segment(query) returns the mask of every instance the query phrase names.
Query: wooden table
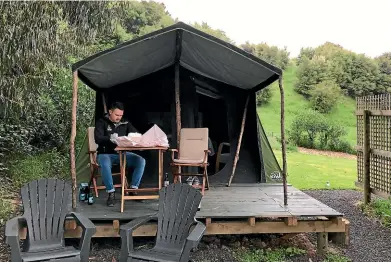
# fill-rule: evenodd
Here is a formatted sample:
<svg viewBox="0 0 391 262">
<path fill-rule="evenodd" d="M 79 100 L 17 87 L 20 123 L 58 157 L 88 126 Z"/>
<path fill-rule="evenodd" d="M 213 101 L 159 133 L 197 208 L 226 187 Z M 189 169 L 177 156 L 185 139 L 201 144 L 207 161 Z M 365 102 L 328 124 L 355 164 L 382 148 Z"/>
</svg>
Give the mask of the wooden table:
<svg viewBox="0 0 391 262">
<path fill-rule="evenodd" d="M 163 174 L 163 151 L 165 151 L 169 148 L 165 147 L 118 147 L 115 149 L 119 154 L 120 164 L 121 182 L 122 186 L 121 199 L 121 214 L 124 209 L 124 201 L 127 200 L 150 199 L 155 199 L 159 198 L 159 195 L 145 195 L 129 196 L 125 196 L 125 192 L 158 192 L 162 188 Z M 143 151 L 146 150 L 158 150 L 159 166 L 159 181 L 158 188 L 147 188 L 131 189 L 127 188 L 126 169 L 126 151 Z M 125 187 L 126 184 L 126 189 Z"/>
</svg>

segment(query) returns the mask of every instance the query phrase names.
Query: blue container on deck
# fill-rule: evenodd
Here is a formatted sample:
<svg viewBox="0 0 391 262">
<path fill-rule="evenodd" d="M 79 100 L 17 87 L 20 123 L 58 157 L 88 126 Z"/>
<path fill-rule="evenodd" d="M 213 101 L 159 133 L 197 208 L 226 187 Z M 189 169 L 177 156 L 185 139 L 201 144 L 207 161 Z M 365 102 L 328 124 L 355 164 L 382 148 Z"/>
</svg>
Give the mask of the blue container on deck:
<svg viewBox="0 0 391 262">
<path fill-rule="evenodd" d="M 79 190 L 79 201 L 85 201 L 89 198 L 88 197 L 86 194 L 86 190 L 88 187 L 88 183 L 80 183 Z"/>
</svg>

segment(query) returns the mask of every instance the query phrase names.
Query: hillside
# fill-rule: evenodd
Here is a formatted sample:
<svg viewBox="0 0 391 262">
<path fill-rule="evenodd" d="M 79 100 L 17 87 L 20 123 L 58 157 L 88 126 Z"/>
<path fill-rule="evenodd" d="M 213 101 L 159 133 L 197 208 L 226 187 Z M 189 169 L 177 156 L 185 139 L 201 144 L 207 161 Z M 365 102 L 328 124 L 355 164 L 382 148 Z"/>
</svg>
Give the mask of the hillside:
<svg viewBox="0 0 391 262">
<path fill-rule="evenodd" d="M 266 133 L 270 140 L 273 149 L 280 149 L 280 146 L 276 142 L 274 137 L 280 137 L 280 94 L 278 84 L 275 83 L 267 88 L 271 88 L 272 94 L 272 98 L 269 104 L 259 107 L 257 111 L 259 115 Z M 309 102 L 301 95 L 294 91 L 294 84 L 296 80 L 296 65 L 290 65 L 285 71 L 283 80 L 285 95 L 285 130 L 289 130 L 291 124 L 296 115 L 300 113 L 304 109 L 310 107 Z M 355 100 L 347 97 L 342 97 L 337 103 L 337 105 L 330 114 L 325 115 L 330 120 L 336 122 L 344 126 L 348 134 L 344 138 L 353 148 L 356 144 L 356 128 L 355 105 Z"/>
</svg>

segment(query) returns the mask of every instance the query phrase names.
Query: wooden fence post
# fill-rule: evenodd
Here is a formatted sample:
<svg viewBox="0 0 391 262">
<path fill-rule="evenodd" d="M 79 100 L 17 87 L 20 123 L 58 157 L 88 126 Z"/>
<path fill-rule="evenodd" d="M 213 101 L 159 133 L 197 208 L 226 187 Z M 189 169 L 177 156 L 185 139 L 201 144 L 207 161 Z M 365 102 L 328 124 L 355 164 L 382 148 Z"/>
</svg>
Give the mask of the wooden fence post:
<svg viewBox="0 0 391 262">
<path fill-rule="evenodd" d="M 364 196 L 364 205 L 368 204 L 371 200 L 370 183 L 370 129 L 370 119 L 369 121 L 370 111 L 368 110 L 364 110 L 363 121 L 363 156 L 364 172 L 363 176 Z"/>
</svg>

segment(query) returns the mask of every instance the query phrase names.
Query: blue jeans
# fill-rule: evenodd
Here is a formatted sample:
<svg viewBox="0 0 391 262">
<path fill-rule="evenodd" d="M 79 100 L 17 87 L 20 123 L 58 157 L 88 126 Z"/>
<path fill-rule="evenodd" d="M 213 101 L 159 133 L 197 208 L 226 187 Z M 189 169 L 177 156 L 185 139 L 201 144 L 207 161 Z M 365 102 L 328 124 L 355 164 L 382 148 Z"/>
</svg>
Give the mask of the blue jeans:
<svg viewBox="0 0 391 262">
<path fill-rule="evenodd" d="M 119 158 L 119 154 L 97 154 L 97 160 L 100 167 L 102 176 L 103 182 L 106 188 L 106 191 L 110 193 L 115 191 L 113 184 L 113 179 L 111 171 L 113 164 L 120 164 Z M 144 158 L 134 153 L 130 152 L 126 152 L 126 166 L 135 168 L 132 177 L 131 188 L 137 189 L 139 185 L 143 175 L 146 162 Z"/>
</svg>

